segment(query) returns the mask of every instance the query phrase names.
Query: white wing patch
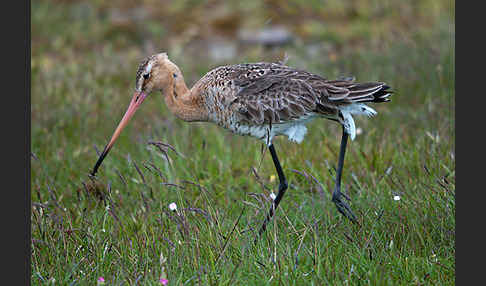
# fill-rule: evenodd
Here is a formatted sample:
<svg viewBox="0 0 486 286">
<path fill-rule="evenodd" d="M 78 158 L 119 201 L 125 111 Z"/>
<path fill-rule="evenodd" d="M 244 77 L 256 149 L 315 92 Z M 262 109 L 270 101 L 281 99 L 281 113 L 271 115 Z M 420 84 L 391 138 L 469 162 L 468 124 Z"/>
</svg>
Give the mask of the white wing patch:
<svg viewBox="0 0 486 286">
<path fill-rule="evenodd" d="M 307 129 L 305 125 L 303 124 L 297 124 L 293 125 L 284 131 L 284 134 L 288 136 L 288 140 L 294 142 L 296 142 L 300 144 L 303 140 L 307 132 Z"/>
<path fill-rule="evenodd" d="M 350 112 L 345 110 L 341 110 L 341 113 L 343 116 L 344 121 L 343 124 L 346 131 L 350 136 L 352 141 L 354 139 L 356 135 L 356 129 L 354 120 Z"/>
<path fill-rule="evenodd" d="M 262 140 L 268 145 L 272 144 L 273 138 L 279 135 L 283 135 L 287 136 L 290 141 L 298 143 L 302 142 L 307 132 L 305 124 L 312 120 L 314 116 L 307 116 L 299 120 L 288 123 L 273 124 L 271 128 L 267 124 L 259 126 L 251 126 L 247 125 L 231 126 L 230 129 L 234 132 L 241 135 L 249 135 L 258 138 Z"/>
<path fill-rule="evenodd" d="M 354 103 L 348 105 L 340 106 L 339 108 L 344 120 L 343 124 L 347 133 L 349 134 L 352 140 L 354 140 L 356 133 L 356 128 L 354 120 L 351 114 L 364 115 L 371 117 L 377 114 L 375 110 L 368 106 L 362 103 Z"/>
</svg>

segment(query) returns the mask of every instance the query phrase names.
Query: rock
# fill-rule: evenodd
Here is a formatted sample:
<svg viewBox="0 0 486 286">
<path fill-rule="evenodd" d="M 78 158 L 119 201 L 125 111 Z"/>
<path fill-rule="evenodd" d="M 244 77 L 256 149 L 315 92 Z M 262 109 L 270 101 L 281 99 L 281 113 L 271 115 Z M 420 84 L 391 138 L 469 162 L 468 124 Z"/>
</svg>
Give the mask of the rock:
<svg viewBox="0 0 486 286">
<path fill-rule="evenodd" d="M 232 59 L 236 56 L 237 52 L 237 47 L 235 43 L 226 39 L 217 37 L 219 38 L 214 38 L 210 39 L 208 44 L 209 56 L 212 60 L 216 62 L 220 62 Z"/>
<path fill-rule="evenodd" d="M 267 46 L 277 46 L 286 44 L 292 41 L 293 36 L 288 29 L 282 26 L 275 26 L 271 27 L 266 27 L 258 31 L 240 30 L 238 34 L 238 38 L 242 43 L 249 44 L 259 44 Z"/>
</svg>

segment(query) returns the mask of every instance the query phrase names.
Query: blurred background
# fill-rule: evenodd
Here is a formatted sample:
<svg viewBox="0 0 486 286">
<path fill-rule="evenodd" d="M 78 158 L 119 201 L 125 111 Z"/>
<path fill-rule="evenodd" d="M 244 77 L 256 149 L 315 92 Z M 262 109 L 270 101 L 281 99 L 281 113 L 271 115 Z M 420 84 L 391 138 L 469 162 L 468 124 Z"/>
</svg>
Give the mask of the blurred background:
<svg viewBox="0 0 486 286">
<path fill-rule="evenodd" d="M 406 64 L 407 58 L 421 53 L 435 58 L 448 52 L 439 47 L 452 44 L 454 30 L 454 6 L 452 1 L 436 0 L 409 1 L 391 0 L 374 0 L 352 1 L 332 0 L 286 1 L 280 0 L 258 1 L 221 1 L 215 0 L 147 1 L 103 1 L 99 0 L 83 1 L 52 0 L 52 1 L 32 1 L 32 44 L 33 70 L 55 64 L 57 60 L 70 59 L 64 64 L 72 64 L 86 56 L 110 56 L 102 62 L 110 67 L 124 63 L 133 68 L 133 62 L 156 52 L 164 51 L 190 75 L 189 81 L 210 68 L 222 64 L 243 61 L 269 61 L 282 59 L 286 53 L 294 65 L 331 75 L 340 67 L 343 72 L 353 72 L 360 68 L 345 65 L 353 55 L 368 53 L 384 55 L 394 48 L 403 47 L 402 54 L 388 67 L 411 73 Z M 417 50 L 416 41 L 430 41 L 429 50 Z"/>
</svg>

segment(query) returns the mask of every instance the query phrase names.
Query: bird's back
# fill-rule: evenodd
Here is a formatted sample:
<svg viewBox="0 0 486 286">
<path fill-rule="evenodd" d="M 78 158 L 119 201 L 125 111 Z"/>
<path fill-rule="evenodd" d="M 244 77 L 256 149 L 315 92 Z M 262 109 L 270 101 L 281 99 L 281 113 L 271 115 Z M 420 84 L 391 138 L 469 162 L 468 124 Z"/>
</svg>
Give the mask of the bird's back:
<svg viewBox="0 0 486 286">
<path fill-rule="evenodd" d="M 361 106 L 363 102 L 386 102 L 390 93 L 386 84 L 379 82 L 356 83 L 353 78 L 346 78 L 335 80 L 330 80 L 318 75 L 281 64 L 261 62 L 223 66 L 213 69 L 197 82 L 194 87 L 204 99 L 205 104 L 212 121 L 226 128 L 232 129 L 232 126 L 244 124 L 250 126 L 258 126 L 289 123 L 301 120 L 311 116 L 322 116 L 340 121 L 340 111 L 354 104 Z"/>
</svg>

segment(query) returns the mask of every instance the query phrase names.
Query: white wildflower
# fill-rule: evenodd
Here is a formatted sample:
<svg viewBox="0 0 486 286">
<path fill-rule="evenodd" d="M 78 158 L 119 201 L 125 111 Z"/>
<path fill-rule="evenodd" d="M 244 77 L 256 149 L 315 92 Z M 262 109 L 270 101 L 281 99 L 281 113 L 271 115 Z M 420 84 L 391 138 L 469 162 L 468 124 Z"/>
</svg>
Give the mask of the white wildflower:
<svg viewBox="0 0 486 286">
<path fill-rule="evenodd" d="M 273 200 L 277 199 L 276 198 L 276 196 L 273 192 L 271 193 L 270 194 L 270 198 Z"/>
<path fill-rule="evenodd" d="M 396 195 L 392 198 L 396 201 L 399 201 L 401 199 L 400 196 Z"/>
<path fill-rule="evenodd" d="M 177 206 L 175 202 L 174 202 L 170 204 L 169 205 L 169 209 L 172 211 L 176 211 L 177 210 Z"/>
</svg>

